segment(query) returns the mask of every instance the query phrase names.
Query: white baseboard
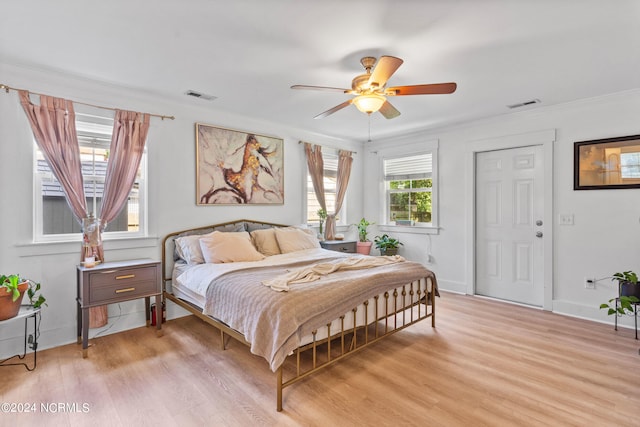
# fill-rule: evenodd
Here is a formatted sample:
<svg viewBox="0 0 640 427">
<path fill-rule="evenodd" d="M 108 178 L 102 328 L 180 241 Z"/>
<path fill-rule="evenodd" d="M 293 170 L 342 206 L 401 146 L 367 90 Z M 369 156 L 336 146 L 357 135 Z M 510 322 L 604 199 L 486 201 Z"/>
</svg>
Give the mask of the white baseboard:
<svg viewBox="0 0 640 427">
<path fill-rule="evenodd" d="M 466 294 L 466 283 L 462 282 L 457 282 L 445 280 L 437 279 L 438 285 L 438 289 L 444 291 L 454 292 L 455 293 Z"/>
</svg>

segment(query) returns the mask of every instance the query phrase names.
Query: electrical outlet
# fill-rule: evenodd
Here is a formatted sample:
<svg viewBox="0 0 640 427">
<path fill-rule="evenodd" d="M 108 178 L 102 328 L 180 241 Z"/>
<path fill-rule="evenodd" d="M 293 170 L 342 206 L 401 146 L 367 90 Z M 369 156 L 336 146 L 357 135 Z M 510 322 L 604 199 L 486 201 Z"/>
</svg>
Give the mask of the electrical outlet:
<svg viewBox="0 0 640 427">
<path fill-rule="evenodd" d="M 595 289 L 596 287 L 596 280 L 593 278 L 585 277 L 584 280 L 584 285 L 586 289 Z"/>
</svg>

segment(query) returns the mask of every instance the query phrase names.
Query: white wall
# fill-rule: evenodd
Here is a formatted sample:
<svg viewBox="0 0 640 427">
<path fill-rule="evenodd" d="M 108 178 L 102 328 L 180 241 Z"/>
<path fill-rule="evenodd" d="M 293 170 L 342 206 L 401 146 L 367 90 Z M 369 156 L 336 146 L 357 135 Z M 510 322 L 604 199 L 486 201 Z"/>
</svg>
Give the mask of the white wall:
<svg viewBox="0 0 640 427">
<path fill-rule="evenodd" d="M 598 281 L 595 291 L 584 288 L 584 277 L 605 278 L 620 270 L 640 270 L 640 189 L 573 191 L 573 142 L 611 137 L 640 134 L 640 91 L 636 90 L 557 106 L 545 107 L 505 115 L 454 127 L 405 137 L 400 140 L 380 141 L 368 150 L 373 152 L 386 144 L 402 145 L 408 150 L 423 146 L 429 141 L 439 140 L 439 216 L 441 231 L 436 235 L 398 234 L 405 245 L 399 253 L 426 264 L 437 274 L 440 288 L 464 292 L 471 277 L 465 266 L 465 258 L 469 250 L 466 212 L 472 202 L 471 195 L 466 193 L 465 184 L 472 171 L 464 169 L 468 146 L 477 140 L 555 129 L 553 202 L 554 234 L 553 257 L 553 310 L 557 312 L 612 323 L 613 319 L 597 307 L 616 294 L 614 283 L 608 278 Z M 375 182 L 379 159 L 376 154 L 368 152 L 364 170 L 364 182 Z M 374 195 L 365 201 L 364 210 L 368 218 L 379 218 L 380 198 L 373 191 Z M 558 221 L 559 214 L 574 214 L 575 226 L 559 226 Z M 428 263 L 427 251 L 430 246 L 434 262 Z M 632 318 L 625 318 L 623 324 L 632 325 Z"/>
<path fill-rule="evenodd" d="M 162 238 L 170 232 L 192 227 L 240 219 L 253 219 L 286 224 L 298 224 L 304 221 L 303 199 L 306 189 L 306 165 L 300 140 L 359 151 L 361 145 L 325 138 L 294 129 L 284 129 L 272 124 L 235 116 L 214 109 L 215 104 L 200 104 L 200 100 L 168 100 L 114 86 L 53 73 L 28 69 L 0 63 L 0 75 L 4 84 L 87 103 L 176 116 L 175 120 L 152 119 L 148 140 L 148 183 L 149 238 L 126 241 L 105 241 L 105 257 L 109 260 L 148 258 L 160 259 Z M 42 316 L 40 349 L 76 341 L 76 282 L 75 267 L 79 259 L 80 242 L 60 244 L 32 244 L 33 173 L 33 138 L 16 92 L 0 93 L 0 191 L 2 202 L 0 209 L 0 272 L 5 274 L 16 273 L 40 282 L 48 302 Z M 270 206 L 195 206 L 195 126 L 196 122 L 284 138 L 285 172 L 285 204 Z M 107 333 L 144 325 L 144 303 L 140 300 L 109 306 L 110 329 Z M 362 214 L 362 159 L 356 153 L 348 195 L 347 221 L 355 222 Z M 23 325 L 20 320 L 0 326 L 0 357 L 14 354 L 21 349 Z M 168 316 L 179 315 L 178 311 L 170 304 Z M 120 320 L 114 321 L 121 311 Z M 91 337 L 98 330 L 91 330 Z"/>
<path fill-rule="evenodd" d="M 325 138 L 294 129 L 284 129 L 272 124 L 228 114 L 209 104 L 203 107 L 184 100 L 168 100 L 118 87 L 49 72 L 21 68 L 0 63 L 1 83 L 88 103 L 177 116 L 175 121 L 153 119 L 149 135 L 149 238 L 130 241 L 105 241 L 106 257 L 111 260 L 145 257 L 160 258 L 161 237 L 174 230 L 244 218 L 294 224 L 303 221 L 304 163 L 300 140 L 357 150 L 348 196 L 348 223 L 357 222 L 362 215 L 379 223 L 379 189 L 376 184 L 379 159 L 373 152 L 383 144 L 393 143 L 410 150 L 427 142 L 439 141 L 439 216 L 441 231 L 436 235 L 402 233 L 399 237 L 405 244 L 400 253 L 425 264 L 436 272 L 442 289 L 465 290 L 470 277 L 465 268 L 467 248 L 466 211 L 471 200 L 464 190 L 469 171 L 465 170 L 466 145 L 472 141 L 551 129 L 557 130 L 554 154 L 554 246 L 553 301 L 554 311 L 609 322 L 613 321 L 596 307 L 614 295 L 614 287 L 608 278 L 599 282 L 596 290 L 583 289 L 584 276 L 603 278 L 617 271 L 640 268 L 640 189 L 573 191 L 573 142 L 640 133 L 640 90 L 552 107 L 544 107 L 390 141 L 382 141 L 364 146 Z M 44 310 L 41 331 L 41 349 L 76 341 L 75 266 L 78 260 L 79 244 L 32 244 L 33 166 L 33 145 L 31 133 L 15 92 L 0 93 L 0 193 L 2 197 L 0 212 L 0 273 L 17 273 L 41 282 L 50 307 Z M 227 206 L 199 207 L 195 205 L 195 122 L 278 136 L 285 139 L 285 204 L 278 206 Z M 110 306 L 110 333 L 145 324 L 142 301 L 121 303 L 122 317 L 114 322 L 120 310 L 117 305 Z M 22 323 L 14 322 L 0 326 L 0 358 L 21 350 Z M 557 220 L 560 213 L 575 214 L 575 226 L 558 226 Z M 170 304 L 169 317 L 180 314 Z M 426 258 L 430 247 L 433 260 Z M 372 237 L 378 232 L 373 226 Z"/>
</svg>

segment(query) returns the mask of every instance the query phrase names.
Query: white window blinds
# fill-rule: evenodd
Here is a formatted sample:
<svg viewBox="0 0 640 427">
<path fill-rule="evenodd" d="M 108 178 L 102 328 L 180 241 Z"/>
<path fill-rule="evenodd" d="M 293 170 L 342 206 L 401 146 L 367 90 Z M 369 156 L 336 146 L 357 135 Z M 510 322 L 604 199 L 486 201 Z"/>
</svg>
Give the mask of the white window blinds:
<svg viewBox="0 0 640 427">
<path fill-rule="evenodd" d="M 423 154 L 389 159 L 385 159 L 383 164 L 384 170 L 384 177 L 386 181 L 425 179 L 431 178 L 432 174 L 432 154 L 430 153 Z"/>
</svg>

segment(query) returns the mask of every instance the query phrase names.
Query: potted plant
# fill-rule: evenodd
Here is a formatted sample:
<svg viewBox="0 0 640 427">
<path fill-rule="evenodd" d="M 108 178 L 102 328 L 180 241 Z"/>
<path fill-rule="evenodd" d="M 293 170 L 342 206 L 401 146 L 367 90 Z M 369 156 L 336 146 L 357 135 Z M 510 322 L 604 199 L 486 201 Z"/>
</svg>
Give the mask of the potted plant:
<svg viewBox="0 0 640 427">
<path fill-rule="evenodd" d="M 608 315 L 617 315 L 634 314 L 634 304 L 640 303 L 640 285 L 638 282 L 638 277 L 636 273 L 632 271 L 627 271 L 623 272 L 617 272 L 612 277 L 612 281 L 618 281 L 618 297 L 610 299 L 608 302 L 600 305 L 600 309 L 608 309 Z"/>
<path fill-rule="evenodd" d="M 369 255 L 371 250 L 372 242 L 368 240 L 368 227 L 374 223 L 369 222 L 363 217 L 358 224 L 356 224 L 358 230 L 359 240 L 357 243 L 357 253 L 363 254 L 365 255 Z"/>
<path fill-rule="evenodd" d="M 398 239 L 392 238 L 386 234 L 381 235 L 383 236 L 376 236 L 374 239 L 375 248 L 379 249 L 381 255 L 396 255 L 400 245 L 404 245 Z"/>
<path fill-rule="evenodd" d="M 30 305 L 36 308 L 46 305 L 44 296 L 39 294 L 40 288 L 40 284 L 27 279 L 23 279 L 16 273 L 11 275 L 0 275 L 0 320 L 5 320 L 14 317 L 18 314 L 23 297 L 26 291 Z"/>
</svg>

